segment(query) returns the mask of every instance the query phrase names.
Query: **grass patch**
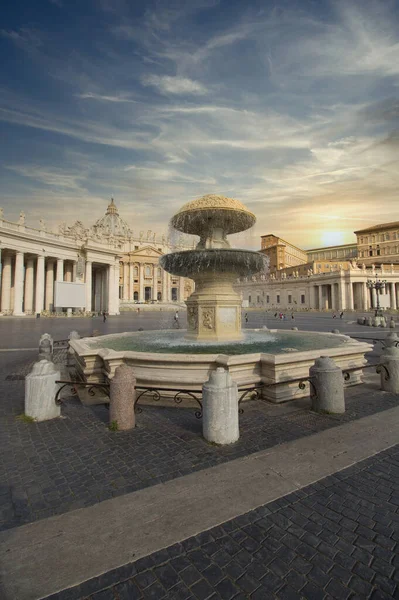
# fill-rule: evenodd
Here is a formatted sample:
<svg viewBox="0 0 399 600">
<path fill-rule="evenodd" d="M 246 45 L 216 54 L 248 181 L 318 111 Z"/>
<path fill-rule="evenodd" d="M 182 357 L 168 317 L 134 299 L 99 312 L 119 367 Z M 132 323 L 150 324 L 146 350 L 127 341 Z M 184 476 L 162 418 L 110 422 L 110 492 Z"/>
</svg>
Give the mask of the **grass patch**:
<svg viewBox="0 0 399 600">
<path fill-rule="evenodd" d="M 111 422 L 108 427 L 110 431 L 112 431 L 114 432 L 119 430 L 117 420 L 116 422 L 115 420 Z"/>
<path fill-rule="evenodd" d="M 23 413 L 17 416 L 16 419 L 25 423 L 35 423 L 36 421 L 36 419 Z"/>
</svg>

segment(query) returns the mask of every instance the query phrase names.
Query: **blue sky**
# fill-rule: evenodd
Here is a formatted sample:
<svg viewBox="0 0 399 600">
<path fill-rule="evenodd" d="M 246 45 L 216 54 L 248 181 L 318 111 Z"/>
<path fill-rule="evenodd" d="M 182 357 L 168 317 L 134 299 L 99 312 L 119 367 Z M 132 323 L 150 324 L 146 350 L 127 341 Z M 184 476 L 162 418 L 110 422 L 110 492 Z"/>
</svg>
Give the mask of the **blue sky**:
<svg viewBox="0 0 399 600">
<path fill-rule="evenodd" d="M 0 89 L 0 203 L 7 219 L 15 219 L 22 209 L 33 227 L 42 216 L 54 230 L 59 222 L 81 220 L 90 224 L 103 214 L 111 195 L 134 231 L 146 227 L 163 232 L 171 215 L 185 202 L 207 193 L 221 193 L 241 200 L 259 217 L 255 230 L 244 239 L 245 245 L 258 246 L 259 234 L 274 233 L 304 248 L 354 240 L 353 231 L 373 223 L 399 220 L 399 2 L 390 0 L 333 1 L 189 0 L 151 1 L 111 0 L 4 0 L 1 8 L 0 33 L 1 70 Z"/>
</svg>

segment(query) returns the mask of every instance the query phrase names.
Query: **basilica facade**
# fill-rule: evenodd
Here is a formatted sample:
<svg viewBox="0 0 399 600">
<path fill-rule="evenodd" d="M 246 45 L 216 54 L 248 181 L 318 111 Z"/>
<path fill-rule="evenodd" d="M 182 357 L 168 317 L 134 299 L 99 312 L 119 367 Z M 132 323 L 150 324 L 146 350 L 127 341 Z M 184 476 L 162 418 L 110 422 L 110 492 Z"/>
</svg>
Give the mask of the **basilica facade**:
<svg viewBox="0 0 399 600">
<path fill-rule="evenodd" d="M 0 208 L 0 254 L 1 262 L 0 315 L 4 316 L 11 315 L 18 316 L 70 311 L 88 313 L 104 311 L 112 315 L 119 314 L 120 310 L 129 309 L 138 303 L 152 302 L 169 303 L 182 303 L 194 289 L 192 280 L 172 276 L 159 267 L 159 259 L 163 254 L 176 250 L 189 249 L 184 240 L 171 241 L 166 235 L 159 236 L 151 231 L 134 233 L 120 215 L 112 199 L 104 216 L 88 229 L 78 220 L 72 226 L 60 225 L 57 232 L 49 231 L 44 221 L 40 221 L 39 228 L 30 227 L 26 222 L 25 214 L 21 212 L 18 222 L 9 221 Z"/>
</svg>

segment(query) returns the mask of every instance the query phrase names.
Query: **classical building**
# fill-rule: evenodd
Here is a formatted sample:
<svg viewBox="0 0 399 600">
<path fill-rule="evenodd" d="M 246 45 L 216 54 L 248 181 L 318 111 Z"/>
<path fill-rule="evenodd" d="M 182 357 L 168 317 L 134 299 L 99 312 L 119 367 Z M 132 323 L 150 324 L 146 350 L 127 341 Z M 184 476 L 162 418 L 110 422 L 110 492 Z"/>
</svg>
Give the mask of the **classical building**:
<svg viewBox="0 0 399 600">
<path fill-rule="evenodd" d="M 269 234 L 261 236 L 261 252 L 269 258 L 269 267 L 271 274 L 278 270 L 307 263 L 308 259 L 306 251 L 300 249 L 288 242 L 272 234 Z"/>
<path fill-rule="evenodd" d="M 376 291 L 367 287 L 367 281 L 376 277 L 387 281 L 386 286 L 379 298 L 379 303 L 383 308 L 398 309 L 399 261 L 399 222 L 395 222 L 376 226 L 356 232 L 358 244 L 352 244 L 307 250 L 301 250 L 278 237 L 270 234 L 261 237 L 261 252 L 268 254 L 270 261 L 270 273 L 247 278 L 241 278 L 236 285 L 241 294 L 245 306 L 279 310 L 315 309 L 320 310 L 367 310 L 377 307 Z"/>
<path fill-rule="evenodd" d="M 26 225 L 25 213 L 21 212 L 17 223 L 8 221 L 0 208 L 0 259 L 1 269 L 0 314 L 17 316 L 72 309 L 88 312 L 106 312 L 114 314 L 136 302 L 155 301 L 166 302 L 181 302 L 192 292 L 192 281 L 169 275 L 158 266 L 159 256 L 176 249 L 188 249 L 182 238 L 174 243 L 164 235 L 160 237 L 151 231 L 134 233 L 119 215 L 113 199 L 107 209 L 106 214 L 88 229 L 79 220 L 72 226 L 60 225 L 57 233 L 48 231 L 44 221 L 40 221 L 39 229 Z"/>
<path fill-rule="evenodd" d="M 374 226 L 354 232 L 357 237 L 357 242 L 358 258 L 366 264 L 395 263 L 399 263 L 399 222 L 391 222 Z"/>
</svg>

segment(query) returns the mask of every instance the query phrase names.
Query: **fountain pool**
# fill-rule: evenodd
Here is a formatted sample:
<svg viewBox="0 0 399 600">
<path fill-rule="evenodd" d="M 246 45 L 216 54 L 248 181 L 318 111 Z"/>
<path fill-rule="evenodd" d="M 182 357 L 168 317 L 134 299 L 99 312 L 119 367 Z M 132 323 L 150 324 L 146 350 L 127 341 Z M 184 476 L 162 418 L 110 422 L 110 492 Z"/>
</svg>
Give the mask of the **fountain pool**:
<svg viewBox="0 0 399 600">
<path fill-rule="evenodd" d="M 326 347 L 334 348 L 348 342 L 349 338 L 332 334 L 321 335 L 303 332 L 299 337 L 295 331 L 275 331 L 271 333 L 261 330 L 243 330 L 243 339 L 239 342 L 191 342 L 186 339 L 186 331 L 170 331 L 151 331 L 102 336 L 89 343 L 92 348 L 103 348 L 118 351 L 149 352 L 182 354 L 186 353 L 199 354 L 227 354 L 232 356 L 258 352 L 275 354 L 316 349 L 322 349 Z"/>
<path fill-rule="evenodd" d="M 239 387 L 263 385 L 262 397 L 273 402 L 281 402 L 310 395 L 308 384 L 302 390 L 290 380 L 308 376 L 310 367 L 319 356 L 326 355 L 334 359 L 341 368 L 358 367 L 359 371 L 352 375 L 346 386 L 361 383 L 361 367 L 367 364 L 364 355 L 373 348 L 370 344 L 354 340 L 344 335 L 297 331 L 284 332 L 275 330 L 245 330 L 243 342 L 195 342 L 185 339 L 185 331 L 147 331 L 72 340 L 70 344 L 74 353 L 76 368 L 80 376 L 89 382 L 101 383 L 113 377 L 116 368 L 123 363 L 133 368 L 138 386 L 155 388 L 160 387 L 171 392 L 163 392 L 163 396 L 173 396 L 177 389 L 198 391 L 208 379 L 210 372 L 219 367 L 227 369 Z"/>
</svg>

